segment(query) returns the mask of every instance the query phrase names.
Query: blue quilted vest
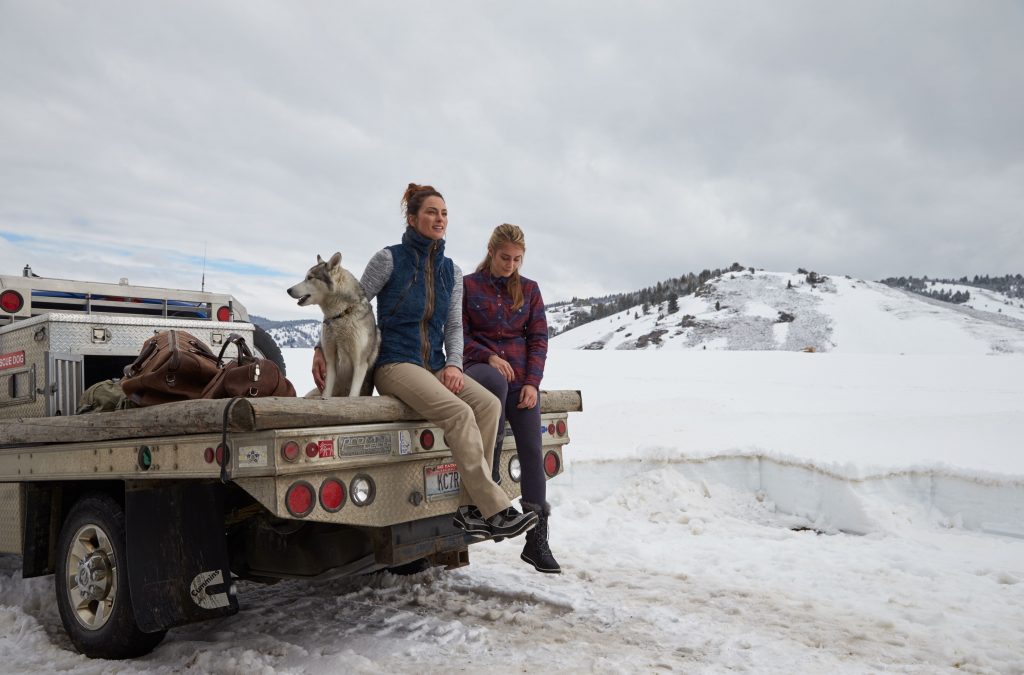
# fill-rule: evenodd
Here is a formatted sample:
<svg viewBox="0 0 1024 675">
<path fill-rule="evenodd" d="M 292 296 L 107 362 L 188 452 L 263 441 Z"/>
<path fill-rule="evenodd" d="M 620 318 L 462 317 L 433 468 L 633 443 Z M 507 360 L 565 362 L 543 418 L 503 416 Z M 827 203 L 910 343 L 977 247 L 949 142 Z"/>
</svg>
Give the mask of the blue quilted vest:
<svg viewBox="0 0 1024 675">
<path fill-rule="evenodd" d="M 444 240 L 432 240 L 424 237 L 411 228 L 407 228 L 401 244 L 388 247 L 393 259 L 393 271 L 388 281 L 377 296 L 378 325 L 381 332 L 381 345 L 377 363 L 413 363 L 436 371 L 445 366 L 444 341 L 444 327 L 447 317 L 454 284 L 454 263 L 444 256 Z"/>
</svg>

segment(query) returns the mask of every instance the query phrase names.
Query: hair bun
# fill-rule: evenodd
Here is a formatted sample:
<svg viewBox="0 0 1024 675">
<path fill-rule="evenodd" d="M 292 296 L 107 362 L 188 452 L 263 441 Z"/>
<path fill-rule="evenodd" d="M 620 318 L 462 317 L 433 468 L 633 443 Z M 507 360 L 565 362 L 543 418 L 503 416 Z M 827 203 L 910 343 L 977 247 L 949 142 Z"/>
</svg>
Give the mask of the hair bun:
<svg viewBox="0 0 1024 675">
<path fill-rule="evenodd" d="M 403 194 L 401 201 L 401 207 L 403 212 L 407 214 L 418 212 L 420 205 L 425 198 L 433 196 L 443 197 L 432 185 L 421 185 L 410 182 Z"/>
</svg>

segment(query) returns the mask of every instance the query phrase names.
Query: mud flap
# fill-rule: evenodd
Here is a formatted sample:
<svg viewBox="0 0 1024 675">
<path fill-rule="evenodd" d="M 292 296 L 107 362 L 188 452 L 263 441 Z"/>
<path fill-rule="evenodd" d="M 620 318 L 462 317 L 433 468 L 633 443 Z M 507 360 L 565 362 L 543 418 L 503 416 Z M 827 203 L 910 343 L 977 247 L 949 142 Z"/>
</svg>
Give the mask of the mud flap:
<svg viewBox="0 0 1024 675">
<path fill-rule="evenodd" d="M 130 591 L 137 626 L 144 632 L 153 632 L 180 625 L 236 613 L 239 607 L 231 582 L 223 520 L 222 486 L 213 483 L 203 484 L 191 482 L 156 485 L 149 483 L 126 486 L 126 542 Z"/>
</svg>

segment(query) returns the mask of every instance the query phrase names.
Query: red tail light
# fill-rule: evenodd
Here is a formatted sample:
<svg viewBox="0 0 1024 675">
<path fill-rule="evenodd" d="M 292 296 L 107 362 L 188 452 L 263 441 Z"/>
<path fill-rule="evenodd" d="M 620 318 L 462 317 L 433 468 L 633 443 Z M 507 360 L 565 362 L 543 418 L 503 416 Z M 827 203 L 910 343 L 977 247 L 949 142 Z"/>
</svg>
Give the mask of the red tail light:
<svg viewBox="0 0 1024 675">
<path fill-rule="evenodd" d="M 430 450 L 433 448 L 435 440 L 432 431 L 428 430 L 425 430 L 421 432 L 419 439 L 420 445 L 424 450 Z"/>
<path fill-rule="evenodd" d="M 298 481 L 291 486 L 286 493 L 285 499 L 286 507 L 290 514 L 296 517 L 305 517 L 312 511 L 315 503 L 315 494 L 311 485 L 305 481 Z"/>
<path fill-rule="evenodd" d="M 556 423 L 556 431 L 558 436 L 564 436 L 567 431 L 567 425 L 565 420 L 558 420 Z"/>
<path fill-rule="evenodd" d="M 547 426 L 547 431 L 549 435 L 554 435 L 555 431 L 555 426 L 553 423 L 549 423 L 548 428 Z"/>
<path fill-rule="evenodd" d="M 309 442 L 305 448 L 305 453 L 309 458 L 313 458 L 318 456 L 319 452 L 319 445 L 315 442 Z"/>
<path fill-rule="evenodd" d="M 205 462 L 209 464 L 214 462 L 215 457 L 215 453 L 213 447 L 207 447 L 204 451 L 204 458 Z"/>
<path fill-rule="evenodd" d="M 560 469 L 560 460 L 557 454 L 550 450 L 544 457 L 544 469 L 547 476 L 552 477 L 558 473 Z"/>
<path fill-rule="evenodd" d="M 319 498 L 320 504 L 325 511 L 333 513 L 339 511 L 345 503 L 345 485 L 335 478 L 329 478 L 322 483 L 319 493 Z"/>
<path fill-rule="evenodd" d="M 23 307 L 24 301 L 20 293 L 13 290 L 7 290 L 0 293 L 0 308 L 9 313 L 15 313 Z"/>
<path fill-rule="evenodd" d="M 220 306 L 216 312 L 216 316 L 218 321 L 226 322 L 230 321 L 232 317 L 232 313 L 229 307 L 225 306 Z"/>
<path fill-rule="evenodd" d="M 289 462 L 293 462 L 298 459 L 300 451 L 299 445 L 294 441 L 290 441 L 281 446 L 281 452 L 283 459 Z"/>
<path fill-rule="evenodd" d="M 215 453 L 217 463 L 221 466 L 224 466 L 226 458 L 225 446 L 222 444 L 217 446 Z"/>
</svg>

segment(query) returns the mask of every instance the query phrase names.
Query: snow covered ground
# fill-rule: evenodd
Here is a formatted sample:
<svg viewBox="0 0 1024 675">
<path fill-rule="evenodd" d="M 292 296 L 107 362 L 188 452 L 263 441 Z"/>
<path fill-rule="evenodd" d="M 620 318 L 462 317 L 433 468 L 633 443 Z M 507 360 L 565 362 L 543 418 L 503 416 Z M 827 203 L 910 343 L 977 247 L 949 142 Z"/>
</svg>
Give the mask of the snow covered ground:
<svg viewBox="0 0 1024 675">
<path fill-rule="evenodd" d="M 562 575 L 540 575 L 519 560 L 521 540 L 472 546 L 470 567 L 398 577 L 387 574 L 327 582 L 284 582 L 271 586 L 240 584 L 241 612 L 236 616 L 173 630 L 152 655 L 127 663 L 89 661 L 73 652 L 61 628 L 52 596 L 52 578 L 20 580 L 17 557 L 0 557 L 0 671 L 14 673 L 333 673 L 520 672 L 993 673 L 1024 673 L 1024 382 L 1024 355 L 987 355 L 981 347 L 960 353 L 821 353 L 708 351 L 551 351 L 545 387 L 582 389 L 585 411 L 571 418 L 566 472 L 550 483 L 553 549 L 565 571 Z M 299 392 L 309 388 L 309 350 L 284 350 Z"/>
</svg>

